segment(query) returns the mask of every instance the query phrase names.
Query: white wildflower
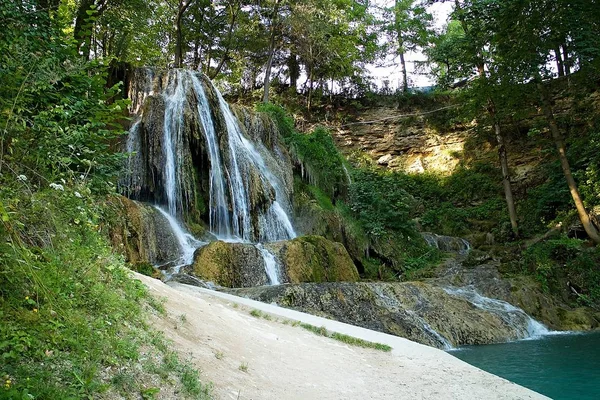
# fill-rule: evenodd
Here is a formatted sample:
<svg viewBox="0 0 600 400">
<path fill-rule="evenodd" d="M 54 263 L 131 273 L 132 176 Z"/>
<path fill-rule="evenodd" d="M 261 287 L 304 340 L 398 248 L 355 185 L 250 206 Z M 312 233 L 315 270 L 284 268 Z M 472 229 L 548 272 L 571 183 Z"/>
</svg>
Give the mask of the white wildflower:
<svg viewBox="0 0 600 400">
<path fill-rule="evenodd" d="M 84 197 L 78 192 L 76 190 L 74 193 L 75 197 L 80 198 Z"/>
<path fill-rule="evenodd" d="M 63 185 L 54 183 L 50 183 L 50 188 L 60 191 L 64 191 L 64 189 Z"/>
<path fill-rule="evenodd" d="M 80 178 L 82 180 L 86 179 L 85 178 L 85 176 L 84 175 L 80 175 L 79 179 Z"/>
<path fill-rule="evenodd" d="M 61 178 L 61 181 L 63 185 L 67 183 L 66 182 L 64 178 Z"/>
<path fill-rule="evenodd" d="M 18 175 L 17 179 L 20 181 L 25 182 L 27 181 L 27 177 L 24 175 Z"/>
</svg>

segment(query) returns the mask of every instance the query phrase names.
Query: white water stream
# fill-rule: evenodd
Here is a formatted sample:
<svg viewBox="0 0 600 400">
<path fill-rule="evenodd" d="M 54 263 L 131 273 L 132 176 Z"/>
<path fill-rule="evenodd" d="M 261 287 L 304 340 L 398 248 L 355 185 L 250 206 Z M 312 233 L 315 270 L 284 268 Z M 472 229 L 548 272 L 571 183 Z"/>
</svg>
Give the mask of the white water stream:
<svg viewBox="0 0 600 400">
<path fill-rule="evenodd" d="M 160 207 L 156 205 L 155 207 L 165 218 L 168 222 L 174 235 L 177 240 L 180 250 L 180 258 L 174 262 L 174 267 L 172 273 L 179 273 L 180 271 L 181 267 L 192 264 L 194 260 L 194 254 L 197 249 L 207 244 L 206 242 L 199 241 L 182 227 L 175 217 Z"/>
<path fill-rule="evenodd" d="M 507 302 L 501 300 L 489 298 L 481 295 L 471 287 L 464 287 L 462 288 L 443 288 L 447 293 L 453 296 L 465 299 L 475 306 L 486 311 L 494 314 L 501 318 L 506 323 L 520 333 L 520 339 L 538 338 L 552 333 L 548 328 L 531 317 L 521 309 Z"/>
</svg>

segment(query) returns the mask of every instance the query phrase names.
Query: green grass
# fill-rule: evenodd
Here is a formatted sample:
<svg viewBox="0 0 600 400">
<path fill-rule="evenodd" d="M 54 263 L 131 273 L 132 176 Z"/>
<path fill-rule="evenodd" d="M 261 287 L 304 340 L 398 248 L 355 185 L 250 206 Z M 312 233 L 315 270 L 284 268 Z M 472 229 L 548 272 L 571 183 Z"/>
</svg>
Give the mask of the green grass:
<svg viewBox="0 0 600 400">
<path fill-rule="evenodd" d="M 114 253 L 100 227 L 105 223 L 97 198 L 76 198 L 66 187 L 64 191 L 47 191 L 32 193 L 0 193 L 0 320 L 0 376 L 5 377 L 0 392 L 0 399 L 64 399 L 97 398 L 104 393 L 115 392 L 127 397 L 133 393 L 152 398 L 146 382 L 157 375 L 165 386 L 179 385 L 187 398 L 209 398 L 211 386 L 200 383 L 197 372 L 189 363 L 180 361 L 163 338 L 146 323 L 150 312 L 166 313 L 162 302 L 151 297 L 141 282 L 132 279 L 122 257 Z M 148 359 L 161 360 L 152 363 Z"/>
<path fill-rule="evenodd" d="M 247 362 L 243 362 L 238 368 L 239 370 L 243 372 L 248 373 L 249 367 L 248 363 Z"/>
<path fill-rule="evenodd" d="M 339 333 L 335 332 L 328 332 L 324 326 L 320 327 L 305 323 L 300 323 L 299 326 L 315 334 L 333 339 L 350 345 L 355 346 L 374 349 L 386 352 L 389 352 L 393 349 L 389 346 L 384 344 L 373 342 L 367 341 L 362 339 Z"/>
<path fill-rule="evenodd" d="M 272 320 L 272 319 L 271 315 L 268 314 L 256 309 L 252 310 L 249 314 L 256 318 L 262 318 L 266 320 Z"/>
</svg>

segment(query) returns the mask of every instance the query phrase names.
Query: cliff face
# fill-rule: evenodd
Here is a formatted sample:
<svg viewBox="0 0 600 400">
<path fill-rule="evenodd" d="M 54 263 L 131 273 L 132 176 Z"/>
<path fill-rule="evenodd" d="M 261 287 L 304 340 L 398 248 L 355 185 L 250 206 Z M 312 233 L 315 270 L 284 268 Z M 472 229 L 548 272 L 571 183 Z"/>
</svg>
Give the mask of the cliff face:
<svg viewBox="0 0 600 400">
<path fill-rule="evenodd" d="M 412 114 L 427 113 L 416 108 L 408 111 L 388 106 L 368 108 L 357 112 L 355 117 L 358 121 L 332 129 L 337 146 L 348 156 L 365 155 L 381 168 L 413 174 L 431 173 L 446 176 L 452 174 L 458 167 L 480 162 L 486 162 L 499 169 L 499 165 L 495 139 L 492 127 L 478 125 L 476 121 L 468 122 L 453 122 L 453 115 L 446 109 L 447 105 L 441 103 L 435 109 L 441 110 L 432 114 L 416 115 Z M 503 127 L 507 140 L 507 151 L 512 175 L 511 180 L 516 186 L 518 191 L 524 191 L 526 186 L 539 183 L 543 178 L 538 170 L 543 161 L 548 159 L 548 152 L 543 151 L 544 146 L 551 145 L 542 140 L 528 140 L 525 134 L 534 121 L 529 120 L 519 123 L 512 123 Z"/>
</svg>

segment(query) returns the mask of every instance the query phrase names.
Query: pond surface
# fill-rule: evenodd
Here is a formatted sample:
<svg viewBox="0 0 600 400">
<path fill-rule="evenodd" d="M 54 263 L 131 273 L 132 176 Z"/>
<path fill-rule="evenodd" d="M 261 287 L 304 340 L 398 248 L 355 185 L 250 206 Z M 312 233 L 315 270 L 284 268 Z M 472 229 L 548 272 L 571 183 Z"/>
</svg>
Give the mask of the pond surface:
<svg viewBox="0 0 600 400">
<path fill-rule="evenodd" d="M 581 334 L 563 334 L 549 335 L 536 339 L 500 344 L 477 346 L 470 346 L 451 351 L 450 353 L 460 359 L 477 367 L 557 400 L 562 399 L 576 400 L 591 399 L 600 399 L 600 332 Z"/>
</svg>

